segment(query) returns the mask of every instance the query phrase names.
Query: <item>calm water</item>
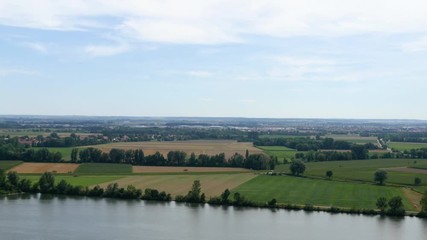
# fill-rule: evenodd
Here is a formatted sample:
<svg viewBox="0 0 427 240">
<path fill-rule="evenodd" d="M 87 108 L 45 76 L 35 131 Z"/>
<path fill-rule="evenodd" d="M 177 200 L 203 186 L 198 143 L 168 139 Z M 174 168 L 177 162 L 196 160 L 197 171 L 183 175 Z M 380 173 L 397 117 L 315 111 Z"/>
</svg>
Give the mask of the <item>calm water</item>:
<svg viewBox="0 0 427 240">
<path fill-rule="evenodd" d="M 27 196 L 25 197 L 0 197 L 0 239 L 11 240 L 30 240 L 87 239 L 98 240 L 169 239 L 197 240 L 204 239 L 220 240 L 227 239 L 239 240 L 258 239 L 301 239 L 332 240 L 355 239 L 359 240 L 398 239 L 423 240 L 427 239 L 427 221 L 415 218 L 393 219 L 387 218 L 339 214 L 317 213 L 308 213 L 301 211 L 295 211 L 260 209 L 224 207 L 198 206 L 184 204 L 102 199 Z"/>
</svg>

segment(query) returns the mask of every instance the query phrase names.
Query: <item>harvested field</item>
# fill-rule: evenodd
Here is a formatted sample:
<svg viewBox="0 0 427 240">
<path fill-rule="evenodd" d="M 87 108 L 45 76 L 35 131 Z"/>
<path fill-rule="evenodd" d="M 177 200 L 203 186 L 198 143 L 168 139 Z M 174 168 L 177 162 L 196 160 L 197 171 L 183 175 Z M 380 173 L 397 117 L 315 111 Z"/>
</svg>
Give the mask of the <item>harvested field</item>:
<svg viewBox="0 0 427 240">
<path fill-rule="evenodd" d="M 241 174 L 218 174 L 196 175 L 158 175 L 136 176 L 131 176 L 107 183 L 102 184 L 101 187 L 106 187 L 109 183 L 116 182 L 122 187 L 125 187 L 131 185 L 143 190 L 147 188 L 152 188 L 170 193 L 174 196 L 187 194 L 195 180 L 200 180 L 202 189 L 208 198 L 214 196 L 218 196 L 226 189 L 233 189 L 257 176 L 252 173 L 243 173 Z"/>
<path fill-rule="evenodd" d="M 384 170 L 392 171 L 397 172 L 408 173 L 423 174 L 427 174 L 427 169 L 422 169 L 406 167 L 397 167 L 395 168 L 385 168 Z"/>
<path fill-rule="evenodd" d="M 246 172 L 250 171 L 248 169 L 240 168 L 232 168 L 210 167 L 170 167 L 148 166 L 133 166 L 133 173 L 200 173 L 205 172 L 203 173 L 210 172 Z"/>
<path fill-rule="evenodd" d="M 255 148 L 251 142 L 240 142 L 228 140 L 199 140 L 197 141 L 182 141 L 160 142 L 125 142 L 106 144 L 90 146 L 91 147 L 97 148 L 105 152 L 109 152 L 113 148 L 128 150 L 131 149 L 142 149 L 146 155 L 151 155 L 157 152 L 157 151 L 166 156 L 169 151 L 182 151 L 186 152 L 188 156 L 193 152 L 197 155 L 202 154 L 213 155 L 221 153 L 225 153 L 226 157 L 231 157 L 235 152 L 244 155 L 247 149 L 250 154 L 263 152 L 261 149 Z"/>
<path fill-rule="evenodd" d="M 74 172 L 79 165 L 79 164 L 57 163 L 23 163 L 11 169 L 10 171 L 15 171 L 18 173 L 28 174 L 35 173 L 53 172 L 54 173 L 70 173 Z"/>
</svg>

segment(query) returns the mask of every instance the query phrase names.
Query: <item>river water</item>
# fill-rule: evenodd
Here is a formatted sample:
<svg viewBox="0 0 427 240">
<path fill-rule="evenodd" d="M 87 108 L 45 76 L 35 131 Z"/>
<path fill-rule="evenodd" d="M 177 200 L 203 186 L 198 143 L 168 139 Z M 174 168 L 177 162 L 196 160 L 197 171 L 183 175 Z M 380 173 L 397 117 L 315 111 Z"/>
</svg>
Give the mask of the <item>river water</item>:
<svg viewBox="0 0 427 240">
<path fill-rule="evenodd" d="M 427 220 L 408 217 L 401 219 L 385 218 L 377 216 L 369 216 L 296 211 L 227 207 L 215 207 L 207 205 L 200 205 L 180 204 L 173 202 L 167 203 L 105 199 L 42 196 L 38 195 L 0 197 L 0 240 L 60 240 L 64 239 L 119 240 L 147 239 L 218 240 L 230 239 L 237 240 L 259 239 L 280 240 L 286 239 L 347 240 L 365 240 L 394 239 L 423 240 L 427 239 Z"/>
</svg>

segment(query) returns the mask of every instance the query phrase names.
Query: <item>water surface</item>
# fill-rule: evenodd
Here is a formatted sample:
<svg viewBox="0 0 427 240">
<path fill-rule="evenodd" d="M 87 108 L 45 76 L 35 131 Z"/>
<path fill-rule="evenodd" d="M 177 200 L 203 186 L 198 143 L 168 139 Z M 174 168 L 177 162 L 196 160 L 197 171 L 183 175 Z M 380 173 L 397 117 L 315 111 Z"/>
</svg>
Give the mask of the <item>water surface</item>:
<svg viewBox="0 0 427 240">
<path fill-rule="evenodd" d="M 398 239 L 425 240 L 427 235 L 427 221 L 415 218 L 408 217 L 401 219 L 385 218 L 378 216 L 372 216 L 337 214 L 318 212 L 309 213 L 302 211 L 296 211 L 227 207 L 215 207 L 207 205 L 200 205 L 178 204 L 173 202 L 167 203 L 105 199 L 42 196 L 38 195 L 15 197 L 0 197 L 0 238 L 7 240 L 40 240 L 77 239 L 108 240 L 159 239 L 180 239 L 193 240 L 208 239 L 216 240 L 231 239 L 235 240 L 264 239 L 281 240 L 286 239 L 347 240 L 352 239 L 359 240 Z"/>
</svg>

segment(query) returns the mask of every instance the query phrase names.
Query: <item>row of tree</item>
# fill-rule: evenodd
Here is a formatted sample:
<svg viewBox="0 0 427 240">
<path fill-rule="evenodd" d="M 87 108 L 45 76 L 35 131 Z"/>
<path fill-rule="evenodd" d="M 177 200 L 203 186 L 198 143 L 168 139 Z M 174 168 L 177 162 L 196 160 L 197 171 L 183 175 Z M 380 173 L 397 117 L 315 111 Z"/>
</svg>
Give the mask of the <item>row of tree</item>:
<svg viewBox="0 0 427 240">
<path fill-rule="evenodd" d="M 274 169 L 277 159 L 269 157 L 263 154 L 250 154 L 247 152 L 246 156 L 236 153 L 234 155 L 227 159 L 224 153 L 212 155 L 201 154 L 197 156 L 193 153 L 187 158 L 187 154 L 182 151 L 169 151 L 166 158 L 159 152 L 146 156 L 143 151 L 139 149 L 135 150 L 111 149 L 109 153 L 102 152 L 101 150 L 94 148 L 87 148 L 83 149 L 73 149 L 71 155 L 71 160 L 74 162 L 94 162 L 117 163 L 122 163 L 135 165 L 158 166 L 186 166 L 209 167 L 239 167 L 258 170 Z"/>
<path fill-rule="evenodd" d="M 0 160 L 19 160 L 37 162 L 58 162 L 62 160 L 62 154 L 59 152 L 52 152 L 45 148 L 37 149 L 27 148 L 23 145 L 19 143 L 16 139 L 10 139 L 6 140 L 2 139 L 0 142 Z"/>
<path fill-rule="evenodd" d="M 61 138 L 57 133 L 54 132 L 49 135 L 50 136 L 44 137 L 41 135 L 37 136 L 37 143 L 33 146 L 40 147 L 69 147 L 84 146 L 100 144 L 108 143 L 109 142 L 108 138 L 105 138 L 101 135 L 92 135 L 84 137 L 79 137 L 81 136 L 74 134 L 76 133 L 71 133 L 70 136 L 65 137 Z"/>
<path fill-rule="evenodd" d="M 335 140 L 332 138 L 326 138 L 322 139 L 318 138 L 314 139 L 308 137 L 304 138 L 298 137 L 300 138 L 260 138 L 254 139 L 254 144 L 258 146 L 283 146 L 294 149 L 298 151 L 306 151 L 329 150 L 351 150 L 354 148 L 364 148 L 366 151 L 372 149 L 376 149 L 378 148 L 375 144 L 371 143 L 367 143 L 363 145 L 351 143 L 351 142 L 339 140 Z"/>
</svg>

